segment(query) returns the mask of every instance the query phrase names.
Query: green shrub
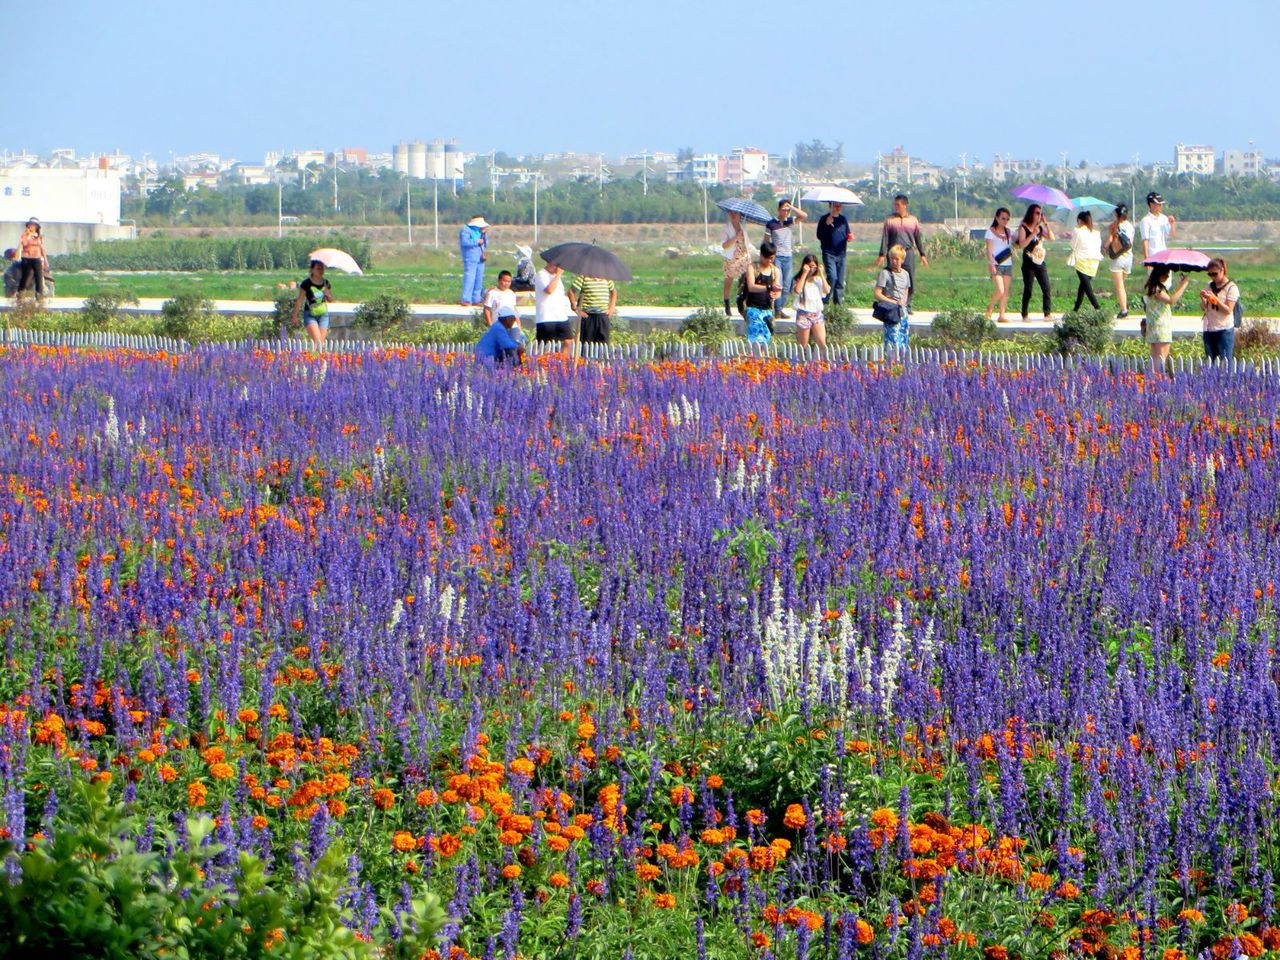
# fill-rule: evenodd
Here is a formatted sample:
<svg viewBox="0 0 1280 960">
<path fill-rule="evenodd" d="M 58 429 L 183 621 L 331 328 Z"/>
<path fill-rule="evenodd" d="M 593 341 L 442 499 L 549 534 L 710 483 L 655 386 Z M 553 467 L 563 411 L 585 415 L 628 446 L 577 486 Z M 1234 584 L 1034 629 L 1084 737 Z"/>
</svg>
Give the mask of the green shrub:
<svg viewBox="0 0 1280 960">
<path fill-rule="evenodd" d="M 388 339 L 422 344 L 430 343 L 457 344 L 467 344 L 476 342 L 482 333 L 469 321 L 427 320 L 410 329 L 400 328 L 387 332 Z"/>
<path fill-rule="evenodd" d="M 310 252 L 319 247 L 335 247 L 347 251 L 366 272 L 372 267 L 371 245 L 368 240 L 339 234 L 316 237 L 292 235 L 280 238 L 244 237 L 221 237 L 169 238 L 158 235 L 143 239 L 102 241 L 94 243 L 84 253 L 68 254 L 51 258 L 51 266 L 55 271 L 108 270 L 171 270 L 175 271 L 307 269 Z"/>
<path fill-rule="evenodd" d="M 162 336 L 174 339 L 190 339 L 201 335 L 201 328 L 212 324 L 218 315 L 214 312 L 214 302 L 196 292 L 184 292 L 162 304 L 159 331 Z"/>
<path fill-rule="evenodd" d="M 855 318 L 850 308 L 843 302 L 838 303 L 833 300 L 825 305 L 823 312 L 824 323 L 829 337 L 835 339 L 843 339 L 851 336 L 855 328 Z"/>
<path fill-rule="evenodd" d="M 379 295 L 359 305 L 354 314 L 354 326 L 365 330 L 382 331 L 405 325 L 411 317 L 409 302 L 402 297 L 391 295 Z"/>
<path fill-rule="evenodd" d="M 1066 313 L 1053 329 L 1053 351 L 1064 356 L 1105 353 L 1112 344 L 1114 320 L 1109 312 L 1098 310 Z"/>
<path fill-rule="evenodd" d="M 720 309 L 711 305 L 703 305 L 682 321 L 679 332 L 682 338 L 707 345 L 716 344 L 731 337 L 733 333 L 732 320 Z"/>
<path fill-rule="evenodd" d="M 80 315 L 86 326 L 91 329 L 112 326 L 118 321 L 120 307 L 126 305 L 138 305 L 138 299 L 131 294 L 112 291 L 104 291 L 93 294 L 86 298 L 80 311 Z"/>
<path fill-rule="evenodd" d="M 997 337 L 998 329 L 994 321 L 986 314 L 978 311 L 961 309 L 950 309 L 938 313 L 932 322 L 930 333 L 941 339 L 946 346 L 954 348 L 975 348 Z"/>
<path fill-rule="evenodd" d="M 972 239 L 967 236 L 946 231 L 932 233 L 926 236 L 924 242 L 925 257 L 932 258 L 952 257 L 972 261 L 983 260 L 986 256 L 986 247 L 984 241 Z"/>
<path fill-rule="evenodd" d="M 293 310 L 299 292 L 295 290 L 283 290 L 276 293 L 273 303 L 272 321 L 278 326 L 289 326 L 292 321 Z"/>
<path fill-rule="evenodd" d="M 372 958 L 386 956 L 378 944 L 357 938 L 350 907 L 343 904 L 349 881 L 346 852 L 335 842 L 301 877 L 286 871 L 268 873 L 258 856 L 241 852 L 233 872 L 217 865 L 226 848 L 213 842 L 214 820 L 201 816 L 188 819 L 185 839 L 172 830 L 157 831 L 154 840 L 142 850 L 136 838 L 145 835 L 146 825 L 122 805 L 108 804 L 105 786 L 79 784 L 64 806 L 51 839 L 36 840 L 26 849 L 12 843 L 0 844 L 0 860 L 18 868 L 0 884 L 0 930 L 5 931 L 5 957 L 89 957 L 116 960 L 169 957 L 208 958 Z M 426 892 L 398 919 L 405 931 L 391 948 L 391 956 L 416 958 L 435 945 L 435 935 L 447 920 L 437 896 Z M 374 936 L 385 943 L 393 940 L 389 928 L 397 919 L 387 912 Z"/>
</svg>

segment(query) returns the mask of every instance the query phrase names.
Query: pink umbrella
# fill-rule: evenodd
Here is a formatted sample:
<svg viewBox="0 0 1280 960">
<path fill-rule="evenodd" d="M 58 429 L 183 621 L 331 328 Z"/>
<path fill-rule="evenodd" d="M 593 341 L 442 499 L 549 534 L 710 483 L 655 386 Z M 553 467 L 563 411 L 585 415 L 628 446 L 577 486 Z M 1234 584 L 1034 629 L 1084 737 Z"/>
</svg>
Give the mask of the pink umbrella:
<svg viewBox="0 0 1280 960">
<path fill-rule="evenodd" d="M 1061 207 L 1070 207 L 1071 201 L 1067 194 L 1056 188 L 1047 185 L 1032 183 L 1026 183 L 1013 189 L 1010 194 L 1017 198 L 1026 200 L 1031 203 Z"/>
<path fill-rule="evenodd" d="M 1155 254 L 1143 262 L 1147 266 L 1166 265 L 1176 270 L 1191 271 L 1203 271 L 1207 269 L 1211 258 L 1207 255 L 1201 252 L 1189 249 L 1166 249 Z"/>
</svg>

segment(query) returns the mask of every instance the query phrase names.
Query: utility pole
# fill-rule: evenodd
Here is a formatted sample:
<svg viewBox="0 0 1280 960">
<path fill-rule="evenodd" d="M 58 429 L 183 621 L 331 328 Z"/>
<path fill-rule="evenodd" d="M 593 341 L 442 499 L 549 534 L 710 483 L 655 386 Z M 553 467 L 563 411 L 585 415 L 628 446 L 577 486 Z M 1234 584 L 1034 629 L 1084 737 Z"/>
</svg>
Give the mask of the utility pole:
<svg viewBox="0 0 1280 960">
<path fill-rule="evenodd" d="M 877 199 L 881 199 L 881 183 L 882 157 L 879 151 L 876 155 L 876 192 Z"/>
<path fill-rule="evenodd" d="M 642 154 L 642 173 L 643 195 L 647 197 L 647 175 L 648 171 L 647 158 L 647 147 Z"/>
<path fill-rule="evenodd" d="M 438 250 L 440 243 L 439 217 L 438 194 L 438 180 L 433 180 L 433 203 L 434 225 L 434 245 Z"/>
<path fill-rule="evenodd" d="M 338 213 L 340 209 L 338 197 L 338 154 L 336 148 L 333 155 L 333 204 L 334 212 Z"/>
<path fill-rule="evenodd" d="M 411 178 L 406 177 L 406 209 L 408 229 L 408 244 L 413 245 L 412 218 L 411 182 Z"/>
<path fill-rule="evenodd" d="M 598 190 L 601 197 L 603 192 L 604 172 L 603 155 L 602 153 L 598 155 Z"/>
<path fill-rule="evenodd" d="M 491 205 L 496 204 L 496 187 L 497 183 L 496 168 L 496 148 L 491 149 L 490 164 L 491 200 Z"/>
<path fill-rule="evenodd" d="M 1068 192 L 1067 161 L 1068 155 L 1067 150 L 1060 153 L 1061 159 L 1062 188 L 1064 192 Z"/>
<path fill-rule="evenodd" d="M 278 195 L 278 239 L 283 237 L 282 190 L 282 182 L 277 179 Z"/>
<path fill-rule="evenodd" d="M 709 243 L 709 215 L 707 181 L 702 177 L 702 184 L 704 204 L 704 238 L 705 242 Z"/>
<path fill-rule="evenodd" d="M 534 230 L 534 241 L 535 247 L 538 243 L 539 234 L 538 213 L 538 202 L 539 184 L 541 175 L 540 171 L 533 174 L 534 180 L 534 197 L 533 208 Z"/>
</svg>

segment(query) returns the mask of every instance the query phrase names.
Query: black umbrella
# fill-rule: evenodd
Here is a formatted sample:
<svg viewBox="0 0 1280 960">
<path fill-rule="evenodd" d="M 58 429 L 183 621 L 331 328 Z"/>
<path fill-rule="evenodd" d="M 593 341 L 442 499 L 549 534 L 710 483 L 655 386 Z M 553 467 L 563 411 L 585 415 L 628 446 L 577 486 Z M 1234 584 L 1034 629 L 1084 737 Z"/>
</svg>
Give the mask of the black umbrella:
<svg viewBox="0 0 1280 960">
<path fill-rule="evenodd" d="M 586 277 L 619 281 L 630 281 L 634 279 L 628 267 L 613 253 L 592 243 L 569 242 L 557 245 L 544 251 L 540 255 L 545 262 L 559 266 L 572 273 Z"/>
</svg>

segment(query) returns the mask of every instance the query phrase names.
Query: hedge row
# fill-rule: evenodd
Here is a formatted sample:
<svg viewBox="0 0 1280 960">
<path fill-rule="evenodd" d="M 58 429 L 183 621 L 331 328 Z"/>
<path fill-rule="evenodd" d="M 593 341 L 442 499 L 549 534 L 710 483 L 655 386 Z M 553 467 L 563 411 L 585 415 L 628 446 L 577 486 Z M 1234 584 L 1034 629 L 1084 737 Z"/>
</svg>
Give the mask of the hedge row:
<svg viewBox="0 0 1280 960">
<path fill-rule="evenodd" d="M 51 259 L 51 267 L 56 271 L 101 270 L 162 270 L 185 271 L 225 270 L 277 270 L 306 268 L 309 253 L 319 247 L 337 247 L 352 255 L 363 270 L 372 267 L 371 246 L 367 240 L 341 235 L 306 237 L 293 235 L 281 238 L 216 237 L 212 238 L 153 238 L 96 242 L 84 253 L 62 255 Z"/>
</svg>

